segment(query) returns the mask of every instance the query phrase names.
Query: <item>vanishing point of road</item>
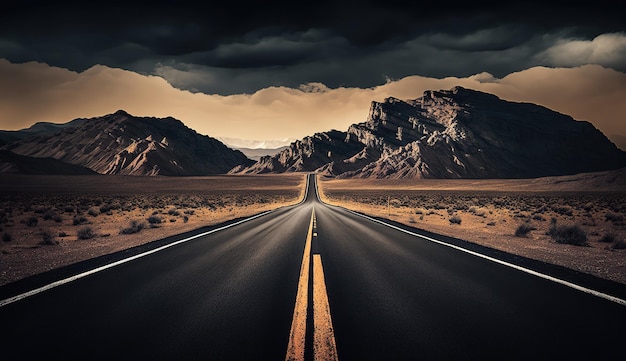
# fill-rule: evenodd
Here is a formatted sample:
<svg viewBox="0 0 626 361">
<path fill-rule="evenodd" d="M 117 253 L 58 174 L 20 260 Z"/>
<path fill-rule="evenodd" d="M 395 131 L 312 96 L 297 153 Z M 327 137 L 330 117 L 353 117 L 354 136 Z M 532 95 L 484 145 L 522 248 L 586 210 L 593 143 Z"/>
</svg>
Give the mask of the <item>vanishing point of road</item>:
<svg viewBox="0 0 626 361">
<path fill-rule="evenodd" d="M 157 241 L 150 244 L 70 266 L 0 287 L 0 355 L 4 361 L 41 358 L 69 360 L 512 360 L 585 359 L 626 360 L 626 286 L 407 227 L 324 204 L 317 195 L 316 177 L 308 176 L 306 197 L 300 204 Z"/>
</svg>

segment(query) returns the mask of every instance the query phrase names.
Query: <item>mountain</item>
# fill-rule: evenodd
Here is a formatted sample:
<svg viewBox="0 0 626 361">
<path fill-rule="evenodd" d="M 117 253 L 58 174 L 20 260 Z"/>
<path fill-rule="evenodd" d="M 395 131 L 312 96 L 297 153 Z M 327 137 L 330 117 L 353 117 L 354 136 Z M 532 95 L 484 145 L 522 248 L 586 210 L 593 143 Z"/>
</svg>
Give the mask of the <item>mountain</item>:
<svg viewBox="0 0 626 361">
<path fill-rule="evenodd" d="M 278 148 L 250 148 L 234 147 L 232 148 L 240 151 L 249 158 L 255 161 L 259 160 L 264 156 L 272 156 L 289 147 L 287 146 L 283 146 Z"/>
<path fill-rule="evenodd" d="M 288 138 L 269 140 L 254 140 L 237 138 L 227 137 L 218 137 L 216 138 L 233 149 L 239 149 L 243 148 L 248 149 L 276 149 L 288 146 L 291 143 L 297 139 L 293 138 Z"/>
<path fill-rule="evenodd" d="M 257 161 L 264 156 L 272 156 L 287 148 L 290 143 L 297 139 L 289 138 L 274 140 L 254 140 L 225 137 L 218 137 L 217 139 L 221 141 L 228 146 L 233 149 L 239 150 L 252 160 Z"/>
<path fill-rule="evenodd" d="M 19 140 L 30 137 L 40 135 L 48 135 L 56 133 L 65 128 L 76 126 L 87 119 L 74 119 L 76 120 L 61 124 L 46 122 L 38 122 L 28 128 L 15 131 L 0 130 L 0 146 Z"/>
<path fill-rule="evenodd" d="M 273 156 L 262 157 L 254 166 L 234 168 L 233 173 L 258 173 L 298 171 L 315 171 L 338 177 L 399 178 L 531 178 L 582 173 L 622 168 L 626 166 L 626 152 L 620 150 L 589 122 L 575 120 L 571 117 L 538 105 L 505 101 L 494 95 L 456 86 L 452 90 L 426 91 L 421 98 L 404 101 L 391 97 L 382 102 L 373 102 L 366 122 L 353 125 L 345 132 L 334 130 L 317 134 L 292 143 L 289 148 Z"/>
<path fill-rule="evenodd" d="M 230 173 L 275 173 L 308 171 L 317 170 L 334 162 L 341 163 L 347 154 L 356 153 L 364 147 L 362 143 L 347 140 L 344 132 L 333 130 L 328 132 L 319 133 L 294 142 L 286 149 L 273 156 L 264 156 L 252 166 L 234 168 Z"/>
<path fill-rule="evenodd" d="M 144 175 L 190 176 L 195 175 L 224 174 L 237 165 L 250 165 L 254 163 L 242 153 L 231 149 L 216 139 L 199 134 L 187 127 L 179 120 L 172 118 L 135 117 L 121 110 L 114 113 L 100 117 L 72 121 L 73 125 L 61 128 L 53 134 L 47 133 L 24 138 L 5 145 L 2 149 L 21 155 L 39 158 L 53 158 L 71 164 L 88 168 L 100 174 Z"/>
<path fill-rule="evenodd" d="M 85 175 L 98 174 L 90 169 L 79 166 L 73 165 L 51 158 L 37 158 L 19 155 L 5 150 L 0 150 L 0 173 L 29 174 L 33 175 L 37 174 L 46 175 Z"/>
</svg>

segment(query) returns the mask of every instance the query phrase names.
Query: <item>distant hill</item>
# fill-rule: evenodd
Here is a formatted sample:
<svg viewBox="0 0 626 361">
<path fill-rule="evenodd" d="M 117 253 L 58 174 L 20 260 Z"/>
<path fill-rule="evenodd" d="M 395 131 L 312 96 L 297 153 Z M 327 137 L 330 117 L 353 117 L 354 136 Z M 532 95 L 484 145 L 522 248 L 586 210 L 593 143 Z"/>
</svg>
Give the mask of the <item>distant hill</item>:
<svg viewBox="0 0 626 361">
<path fill-rule="evenodd" d="M 63 129 L 79 125 L 86 120 L 81 118 L 65 123 L 59 124 L 47 122 L 40 122 L 36 123 L 30 127 L 22 130 L 12 131 L 0 130 L 0 146 L 2 146 L 15 141 L 34 136 L 41 135 L 48 135 L 56 133 Z"/>
<path fill-rule="evenodd" d="M 216 139 L 202 135 L 187 127 L 179 120 L 172 118 L 135 117 L 121 110 L 114 113 L 100 117 L 85 119 L 77 119 L 60 127 L 52 134 L 46 131 L 14 141 L 1 148 L 20 155 L 38 158 L 52 158 L 66 163 L 88 168 L 101 174 L 187 176 L 198 175 L 223 174 L 238 165 L 248 166 L 254 163 L 239 151 L 231 149 Z"/>
<path fill-rule="evenodd" d="M 382 178 L 469 178 L 477 179 L 502 178 L 530 178 L 565 175 L 616 169 L 626 167 L 626 152 L 619 149 L 603 134 L 589 122 L 575 120 L 571 117 L 534 104 L 505 101 L 494 95 L 456 86 L 452 90 L 426 91 L 421 98 L 405 101 L 389 97 L 383 102 L 373 102 L 366 122 L 352 125 L 344 132 L 334 130 L 315 134 L 292 143 L 289 148 L 274 155 L 263 157 L 252 166 L 233 168 L 233 173 L 275 173 L 295 171 L 314 171 L 339 177 Z"/>
<path fill-rule="evenodd" d="M 5 150 L 0 150 L 0 173 L 28 174 L 35 175 L 88 175 L 97 173 L 90 169 L 65 163 L 56 159 L 50 158 L 37 158 L 19 155 Z"/>
<path fill-rule="evenodd" d="M 243 148 L 239 147 L 233 148 L 242 152 L 249 158 L 255 161 L 259 160 L 265 156 L 272 156 L 288 148 L 287 146 L 281 146 L 283 147 L 267 149 L 269 148 Z"/>
</svg>

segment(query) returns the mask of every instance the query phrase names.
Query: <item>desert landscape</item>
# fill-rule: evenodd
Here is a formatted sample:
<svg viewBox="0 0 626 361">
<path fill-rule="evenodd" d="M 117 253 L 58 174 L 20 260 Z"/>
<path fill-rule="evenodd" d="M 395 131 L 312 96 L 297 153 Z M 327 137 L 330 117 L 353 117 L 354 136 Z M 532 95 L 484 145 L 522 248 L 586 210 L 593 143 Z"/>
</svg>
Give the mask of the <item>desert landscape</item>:
<svg viewBox="0 0 626 361">
<path fill-rule="evenodd" d="M 188 231 L 259 213 L 298 202 L 303 198 L 305 174 L 290 175 L 175 177 L 98 176 L 44 176 L 4 175 L 0 176 L 0 285 L 65 265 L 132 247 Z"/>
<path fill-rule="evenodd" d="M 11 360 L 58 358 L 66 360 L 373 360 L 443 360 L 626 359 L 621 331 L 626 315 L 626 21 L 612 2 L 565 6 L 546 2 L 429 2 L 340 2 L 307 4 L 306 10 L 280 2 L 222 2 L 210 5 L 173 2 L 107 4 L 97 10 L 67 2 L 3 2 L 0 41 L 0 315 L 3 324 L 2 355 Z"/>
<path fill-rule="evenodd" d="M 625 170 L 560 177 L 550 177 L 527 180 L 416 180 L 330 179 L 319 182 L 322 200 L 330 204 L 341 206 L 368 215 L 387 219 L 432 232 L 457 238 L 514 254 L 562 266 L 603 278 L 626 284 L 626 181 Z"/>
<path fill-rule="evenodd" d="M 296 203 L 303 197 L 305 173 L 291 173 L 278 175 L 183 177 L 92 176 L 36 176 L 2 175 L 0 201 L 1 232 L 0 253 L 0 285 L 35 274 L 83 260 L 114 252 L 188 231 Z M 559 265 L 607 279 L 626 284 L 626 213 L 625 170 L 561 177 L 550 177 L 527 180 L 422 180 L 336 179 L 322 177 L 318 183 L 323 201 L 376 217 L 386 218 L 413 227 L 454 237 L 514 254 Z M 565 236 L 560 240 L 554 230 L 560 230 Z"/>
</svg>

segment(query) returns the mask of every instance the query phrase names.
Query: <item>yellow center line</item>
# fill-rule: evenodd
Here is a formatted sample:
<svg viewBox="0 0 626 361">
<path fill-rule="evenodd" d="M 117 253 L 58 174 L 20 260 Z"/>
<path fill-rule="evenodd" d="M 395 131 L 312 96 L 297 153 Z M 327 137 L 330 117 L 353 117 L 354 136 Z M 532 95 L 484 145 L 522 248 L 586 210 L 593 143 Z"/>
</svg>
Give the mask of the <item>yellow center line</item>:
<svg viewBox="0 0 626 361">
<path fill-rule="evenodd" d="M 322 264 L 321 255 L 315 254 L 313 257 L 313 299 L 314 321 L 314 344 L 313 346 L 314 360 L 318 361 L 323 361 L 338 360 L 336 345 L 333 328 L 330 309 L 325 282 Z"/>
<path fill-rule="evenodd" d="M 314 219 L 315 215 L 313 210 L 309 228 L 307 235 L 299 280 L 295 306 L 286 357 L 286 361 L 304 361 L 306 329 L 307 309 L 308 297 L 309 275 L 311 248 L 311 244 L 313 232 Z"/>
<path fill-rule="evenodd" d="M 312 286 L 313 292 L 311 301 L 313 314 L 313 360 L 318 361 L 337 361 L 338 357 L 325 281 L 321 255 L 317 253 L 313 254 L 312 277 Z M 307 314 L 309 295 L 310 276 L 312 245 L 313 238 L 317 237 L 315 212 L 313 208 L 305 246 L 301 268 L 289 340 L 285 361 L 304 361 L 306 345 L 307 325 Z"/>
</svg>

